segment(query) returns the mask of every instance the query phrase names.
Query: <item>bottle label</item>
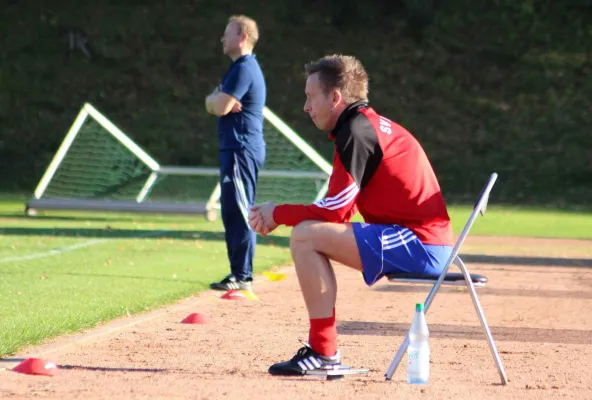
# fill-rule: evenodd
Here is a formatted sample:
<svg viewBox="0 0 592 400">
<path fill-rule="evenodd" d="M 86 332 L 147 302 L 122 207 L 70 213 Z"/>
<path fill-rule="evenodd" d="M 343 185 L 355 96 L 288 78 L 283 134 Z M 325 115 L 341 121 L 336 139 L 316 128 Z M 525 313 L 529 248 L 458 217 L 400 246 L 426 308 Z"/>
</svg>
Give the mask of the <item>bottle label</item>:
<svg viewBox="0 0 592 400">
<path fill-rule="evenodd" d="M 421 382 L 426 383 L 429 377 L 429 351 L 421 350 L 413 350 L 408 352 L 408 380 L 411 382 Z"/>
</svg>

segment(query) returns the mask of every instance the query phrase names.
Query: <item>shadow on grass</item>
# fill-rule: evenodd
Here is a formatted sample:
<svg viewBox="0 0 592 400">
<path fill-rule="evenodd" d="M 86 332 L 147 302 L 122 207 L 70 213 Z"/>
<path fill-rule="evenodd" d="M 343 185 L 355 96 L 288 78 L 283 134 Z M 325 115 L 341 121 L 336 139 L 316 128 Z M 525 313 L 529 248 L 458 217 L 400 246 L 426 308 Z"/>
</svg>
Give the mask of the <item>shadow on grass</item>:
<svg viewBox="0 0 592 400">
<path fill-rule="evenodd" d="M 204 217 L 199 215 L 153 214 L 128 214 L 122 215 L 122 213 L 89 215 L 90 214 L 78 215 L 45 215 L 27 216 L 19 213 L 7 212 L 0 212 L 0 219 L 4 218 L 7 219 L 27 221 L 67 221 L 90 222 L 136 222 L 140 223 L 161 222 L 173 223 L 178 221 L 183 222 L 191 221 L 200 222 L 206 221 Z"/>
<path fill-rule="evenodd" d="M 171 230 L 167 231 L 138 229 L 112 229 L 108 227 L 104 229 L 94 228 L 35 228 L 6 227 L 0 229 L 0 234 L 12 236 L 31 236 L 81 238 L 126 239 L 159 239 L 218 241 L 224 241 L 224 232 L 216 231 L 192 230 Z M 462 259 L 467 263 L 526 266 L 548 266 L 571 267 L 592 267 L 592 259 L 576 258 L 565 258 L 483 255 L 461 255 Z M 289 238 L 284 236 L 271 236 L 264 237 L 258 236 L 258 244 L 282 247 L 289 247 Z"/>
<path fill-rule="evenodd" d="M 0 213 L 0 218 L 32 221 L 36 220 L 45 221 L 78 221 L 83 222 L 87 221 L 102 222 L 115 221 L 120 222 L 147 221 L 159 221 L 158 217 L 152 218 L 140 217 L 136 218 L 130 217 L 122 217 L 121 215 L 105 216 L 79 216 L 51 215 L 38 215 L 33 217 L 14 213 Z"/>
<path fill-rule="evenodd" d="M 124 239 L 159 239 L 218 241 L 225 241 L 224 232 L 218 231 L 192 230 L 157 230 L 135 229 L 113 229 L 108 226 L 104 229 L 96 228 L 68 228 L 10 227 L 0 228 L 0 234 L 11 236 L 33 236 L 50 237 Z M 472 254 L 467 255 L 461 254 L 461 258 L 467 263 L 524 266 L 586 267 L 592 267 L 592 259 L 578 258 L 527 257 L 523 256 L 487 255 Z M 285 236 L 271 236 L 264 237 L 258 236 L 257 240 L 259 245 L 265 245 L 289 248 L 289 238 Z"/>
<path fill-rule="evenodd" d="M 47 274 L 51 277 L 60 276 L 85 277 L 106 278 L 111 280 L 116 279 L 153 281 L 164 282 L 189 284 L 194 285 L 198 285 L 197 290 L 206 289 L 209 282 L 205 280 L 195 279 L 196 280 L 173 278 L 167 275 L 167 276 L 158 277 L 158 276 L 151 277 L 147 276 L 129 275 L 107 274 L 87 273 L 65 272 L 54 272 Z M 1 275 L 22 275 L 27 274 L 30 272 L 16 271 L 2 271 Z"/>
<path fill-rule="evenodd" d="M 225 241 L 224 232 L 216 231 L 192 230 L 171 230 L 167 231 L 161 230 L 129 229 L 112 229 L 108 227 L 104 229 L 94 228 L 34 228 L 6 227 L 0 229 L 0 234 L 10 236 L 28 236 L 80 238 L 126 239 L 165 239 L 188 240 L 219 241 Z M 264 237 L 258 236 L 257 240 L 259 245 L 269 245 L 281 247 L 289 247 L 289 237 L 275 236 L 272 235 Z"/>
</svg>

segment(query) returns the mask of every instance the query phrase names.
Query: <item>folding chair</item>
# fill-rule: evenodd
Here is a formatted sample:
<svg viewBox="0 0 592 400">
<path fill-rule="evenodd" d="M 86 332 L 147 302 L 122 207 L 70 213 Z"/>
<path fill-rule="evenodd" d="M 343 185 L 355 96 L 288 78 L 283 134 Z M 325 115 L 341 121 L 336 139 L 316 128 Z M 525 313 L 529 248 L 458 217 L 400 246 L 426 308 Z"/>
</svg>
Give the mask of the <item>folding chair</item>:
<svg viewBox="0 0 592 400">
<path fill-rule="evenodd" d="M 466 285 L 471 296 L 476 311 L 478 315 L 499 373 L 502 385 L 507 384 L 507 377 L 479 301 L 474 288 L 486 285 L 487 279 L 484 275 L 470 274 L 465 265 L 458 255 L 459 250 L 463 243 L 479 213 L 484 217 L 490 192 L 497 178 L 497 174 L 493 173 L 482 191 L 472 212 L 457 242 L 453 248 L 451 255 L 442 273 L 436 280 L 434 276 L 419 275 L 404 273 L 396 273 L 387 275 L 388 280 L 392 282 L 425 283 L 434 284 L 423 306 L 426 313 L 441 285 Z M 386 380 L 390 380 L 403 357 L 409 344 L 409 335 L 407 334 L 385 374 Z M 452 264 L 457 265 L 462 273 L 447 273 Z"/>
</svg>

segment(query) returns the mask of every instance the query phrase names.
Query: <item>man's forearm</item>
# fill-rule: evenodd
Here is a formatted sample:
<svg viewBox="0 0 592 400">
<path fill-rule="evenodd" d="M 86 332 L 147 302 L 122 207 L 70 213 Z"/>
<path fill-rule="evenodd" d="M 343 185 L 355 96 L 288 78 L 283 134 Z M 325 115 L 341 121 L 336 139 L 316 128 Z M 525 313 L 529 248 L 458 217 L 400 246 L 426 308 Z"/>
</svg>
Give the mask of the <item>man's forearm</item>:
<svg viewBox="0 0 592 400">
<path fill-rule="evenodd" d="M 217 89 L 206 98 L 206 110 L 211 114 L 220 117 L 224 116 L 233 111 L 233 108 L 237 107 L 237 110 L 235 112 L 241 111 L 241 107 L 240 103 L 232 96 L 220 91 L 221 90 Z"/>
</svg>

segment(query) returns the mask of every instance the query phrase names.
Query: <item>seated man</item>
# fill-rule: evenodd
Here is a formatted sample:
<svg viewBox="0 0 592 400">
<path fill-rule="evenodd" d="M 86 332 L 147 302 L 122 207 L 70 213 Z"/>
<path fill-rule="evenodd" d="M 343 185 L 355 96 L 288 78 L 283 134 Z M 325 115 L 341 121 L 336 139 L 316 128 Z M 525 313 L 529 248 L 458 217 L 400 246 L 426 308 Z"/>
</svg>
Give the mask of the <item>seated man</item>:
<svg viewBox="0 0 592 400">
<path fill-rule="evenodd" d="M 311 205 L 277 205 L 266 203 L 252 207 L 249 217 L 249 225 L 257 234 L 266 235 L 280 225 L 294 226 L 290 240 L 291 253 L 310 320 L 309 342 L 291 360 L 272 365 L 268 371 L 275 375 L 302 375 L 308 370 L 330 368 L 340 364 L 335 317 L 336 279 L 331 260 L 362 272 L 365 283 L 370 287 L 388 273 L 401 272 L 430 274 L 436 276 L 441 273 L 451 253 L 453 241 L 450 221 L 440 187 L 426 154 L 415 138 L 401 126 L 378 114 L 368 104 L 368 76 L 362 64 L 352 56 L 332 55 L 306 65 L 305 110 L 320 130 L 330 132 L 329 138 L 335 141 L 333 169 L 326 198 Z M 348 223 L 357 210 L 365 223 Z"/>
</svg>

